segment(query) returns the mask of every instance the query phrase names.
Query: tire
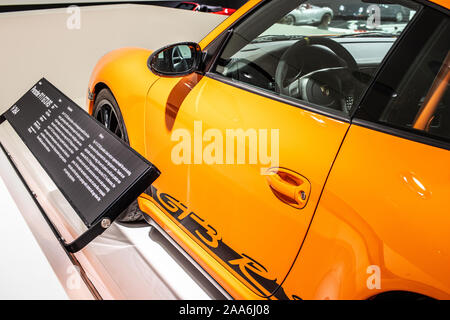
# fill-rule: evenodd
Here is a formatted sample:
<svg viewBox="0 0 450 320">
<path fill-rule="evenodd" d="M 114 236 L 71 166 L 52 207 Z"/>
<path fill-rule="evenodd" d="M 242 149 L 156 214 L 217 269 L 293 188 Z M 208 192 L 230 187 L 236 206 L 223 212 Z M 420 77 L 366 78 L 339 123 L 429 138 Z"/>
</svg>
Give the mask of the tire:
<svg viewBox="0 0 450 320">
<path fill-rule="evenodd" d="M 291 15 L 287 15 L 289 16 L 286 16 L 284 22 L 286 23 L 284 24 L 291 25 L 295 25 L 296 21 L 295 17 Z"/>
<path fill-rule="evenodd" d="M 122 115 L 119 107 L 111 91 L 107 89 L 102 89 L 96 96 L 93 109 L 92 116 L 119 138 L 129 145 L 129 139 Z M 143 214 L 139 207 L 137 200 L 135 200 L 130 206 L 121 213 L 117 219 L 121 222 L 134 222 L 143 220 Z"/>
<path fill-rule="evenodd" d="M 323 15 L 321 20 L 319 24 L 319 27 L 322 28 L 328 28 L 328 27 L 331 22 L 332 18 L 330 14 L 327 13 Z"/>
</svg>

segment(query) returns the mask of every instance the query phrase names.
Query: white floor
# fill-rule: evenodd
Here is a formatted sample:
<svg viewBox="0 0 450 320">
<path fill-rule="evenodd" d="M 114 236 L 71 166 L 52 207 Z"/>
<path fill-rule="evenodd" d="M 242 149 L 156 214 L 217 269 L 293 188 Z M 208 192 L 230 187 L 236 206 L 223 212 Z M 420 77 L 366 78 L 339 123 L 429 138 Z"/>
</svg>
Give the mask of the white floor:
<svg viewBox="0 0 450 320">
<path fill-rule="evenodd" d="M 2 178 L 0 178 L 0 214 L 2 222 L 0 225 L 1 252 L 0 265 L 0 299 L 68 299 L 64 289 L 55 274 L 45 255 L 28 227 L 17 206 L 10 194 Z"/>
</svg>

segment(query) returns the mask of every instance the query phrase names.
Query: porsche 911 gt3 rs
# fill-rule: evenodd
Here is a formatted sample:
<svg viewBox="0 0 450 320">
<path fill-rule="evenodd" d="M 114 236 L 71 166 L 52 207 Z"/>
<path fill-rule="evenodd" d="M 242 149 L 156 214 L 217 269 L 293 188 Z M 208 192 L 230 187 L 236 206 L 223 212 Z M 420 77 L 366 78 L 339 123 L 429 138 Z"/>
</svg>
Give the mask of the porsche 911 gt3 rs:
<svg viewBox="0 0 450 320">
<path fill-rule="evenodd" d="M 174 44 L 153 52 L 139 48 L 118 49 L 104 56 L 94 69 L 89 86 L 89 106 L 91 114 L 160 169 L 161 176 L 127 213 L 124 219 L 131 221 L 141 217 L 160 226 L 213 280 L 215 284 L 237 299 L 363 299 L 388 297 L 417 298 L 450 298 L 450 241 L 448 235 L 450 224 L 450 171 L 449 36 L 449 1 L 388 1 L 411 13 L 402 22 L 389 22 L 379 16 L 365 33 L 354 29 L 352 21 L 335 19 L 329 27 L 287 26 L 279 22 L 304 2 L 288 0 L 267 1 L 251 0 L 199 42 Z M 275 152 L 279 162 L 267 165 L 264 159 L 275 158 Z M 234 135 L 229 140 L 231 147 L 222 143 L 231 131 Z M 361 7 L 371 1 L 361 0 Z M 384 1 L 374 1 L 374 7 Z"/>
</svg>

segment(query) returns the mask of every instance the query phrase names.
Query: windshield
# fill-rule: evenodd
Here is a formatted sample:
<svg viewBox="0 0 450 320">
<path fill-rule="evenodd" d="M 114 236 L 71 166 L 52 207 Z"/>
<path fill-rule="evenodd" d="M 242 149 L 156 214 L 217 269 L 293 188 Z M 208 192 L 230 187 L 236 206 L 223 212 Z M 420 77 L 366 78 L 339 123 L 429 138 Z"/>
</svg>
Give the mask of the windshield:
<svg viewBox="0 0 450 320">
<path fill-rule="evenodd" d="M 281 40 L 291 37 L 302 36 L 330 36 L 353 37 L 397 37 L 403 30 L 416 13 L 415 6 L 410 1 L 406 7 L 404 1 L 392 1 L 388 4 L 376 3 L 372 3 L 360 0 L 313 0 L 309 1 L 297 1 L 298 3 L 293 9 L 289 8 L 279 20 L 260 34 L 255 41 L 272 41 L 277 40 L 277 36 Z"/>
</svg>

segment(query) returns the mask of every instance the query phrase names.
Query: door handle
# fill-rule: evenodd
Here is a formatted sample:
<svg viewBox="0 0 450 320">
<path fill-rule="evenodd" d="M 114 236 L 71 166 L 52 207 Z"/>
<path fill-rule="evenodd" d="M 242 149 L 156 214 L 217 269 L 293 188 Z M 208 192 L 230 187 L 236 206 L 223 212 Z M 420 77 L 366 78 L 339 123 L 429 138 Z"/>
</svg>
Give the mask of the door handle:
<svg viewBox="0 0 450 320">
<path fill-rule="evenodd" d="M 273 168 L 269 169 L 269 175 L 266 176 L 267 181 L 271 190 L 279 200 L 297 209 L 303 209 L 306 205 L 308 201 L 311 189 L 309 181 L 306 178 L 299 174 L 290 170 L 282 168 Z"/>
</svg>

